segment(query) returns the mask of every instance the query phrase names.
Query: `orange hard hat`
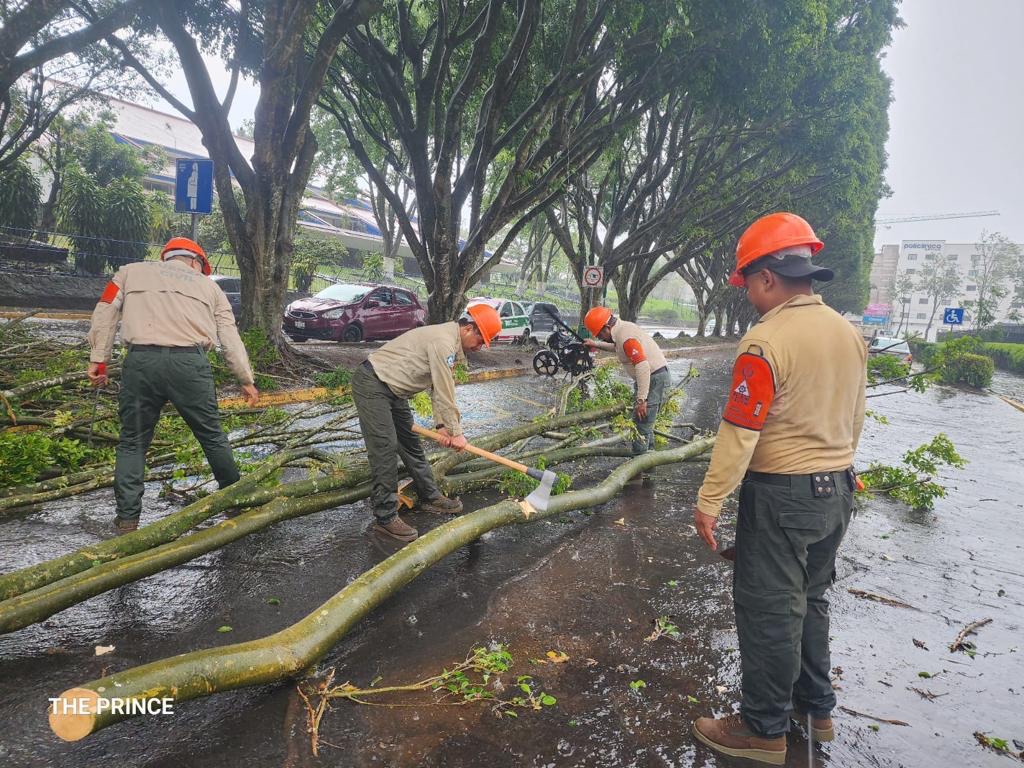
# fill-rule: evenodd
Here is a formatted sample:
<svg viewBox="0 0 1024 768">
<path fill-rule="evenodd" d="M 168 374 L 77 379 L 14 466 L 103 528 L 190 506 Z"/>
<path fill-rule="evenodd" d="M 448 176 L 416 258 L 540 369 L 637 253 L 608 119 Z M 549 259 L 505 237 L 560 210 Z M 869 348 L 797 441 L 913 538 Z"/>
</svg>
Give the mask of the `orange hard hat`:
<svg viewBox="0 0 1024 768">
<path fill-rule="evenodd" d="M 597 337 L 600 332 L 607 324 L 612 315 L 611 309 L 603 306 L 595 306 L 589 310 L 584 319 L 584 325 L 593 337 Z"/>
<path fill-rule="evenodd" d="M 202 264 L 202 270 L 203 274 L 209 276 L 212 272 L 211 266 L 205 253 L 201 246 L 193 240 L 183 237 L 174 237 L 168 241 L 161 252 L 161 261 L 175 256 L 184 255 L 199 258 Z"/>
<path fill-rule="evenodd" d="M 480 303 L 469 306 L 465 312 L 471 317 L 482 337 L 485 345 L 489 347 L 492 339 L 499 334 L 502 328 L 502 322 L 496 310 L 487 304 Z"/>
<path fill-rule="evenodd" d="M 761 257 L 795 246 L 809 246 L 813 255 L 823 247 L 823 242 L 819 240 L 808 222 L 798 215 L 786 212 L 778 212 L 761 217 L 749 226 L 739 238 L 736 251 L 736 267 L 729 279 L 730 284 L 741 288 L 744 284 L 743 270 Z"/>
</svg>

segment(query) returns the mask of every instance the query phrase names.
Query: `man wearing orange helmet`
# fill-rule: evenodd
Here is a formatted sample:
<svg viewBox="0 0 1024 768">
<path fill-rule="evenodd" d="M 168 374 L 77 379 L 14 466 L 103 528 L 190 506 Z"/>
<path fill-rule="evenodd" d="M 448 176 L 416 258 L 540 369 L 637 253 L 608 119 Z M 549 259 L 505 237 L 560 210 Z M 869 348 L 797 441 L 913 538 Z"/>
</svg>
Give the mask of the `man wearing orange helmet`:
<svg viewBox="0 0 1024 768">
<path fill-rule="evenodd" d="M 106 365 L 110 358 L 119 321 L 122 339 L 128 350 L 122 369 L 119 408 L 121 427 L 115 466 L 116 529 L 124 533 L 138 528 L 144 484 L 145 457 L 162 408 L 170 400 L 198 440 L 221 488 L 238 481 L 239 472 L 221 425 L 212 375 L 206 352 L 218 343 L 249 404 L 256 405 L 258 395 L 248 357 L 237 330 L 232 310 L 224 293 L 208 276 L 212 271 L 202 247 L 188 238 L 171 238 L 162 250 L 160 262 L 135 262 L 120 268 L 106 287 L 94 311 L 88 338 L 91 350 L 87 374 L 95 387 L 106 383 Z"/>
<path fill-rule="evenodd" d="M 352 392 L 365 442 L 372 478 L 372 487 L 369 503 L 375 519 L 372 529 L 375 533 L 405 543 L 415 540 L 419 532 L 398 516 L 398 459 L 400 455 L 417 491 L 418 509 L 436 514 L 457 514 L 462 511 L 462 501 L 444 496 L 438 488 L 419 437 L 412 431 L 413 417 L 407 399 L 430 388 L 436 430 L 446 437 L 446 446 L 460 450 L 468 443 L 462 433 L 460 413 L 456 405 L 453 369 L 460 354 L 486 346 L 501 331 L 501 319 L 492 307 L 479 304 L 470 307 L 460 321 L 411 329 L 372 353 L 355 371 L 352 378 Z"/>
<path fill-rule="evenodd" d="M 736 268 L 729 282 L 742 287 L 762 318 L 740 341 L 731 386 L 711 460 L 694 510 L 696 529 L 712 550 L 718 549 L 714 533 L 723 500 L 741 483 L 736 537 L 733 591 L 741 661 L 742 701 L 739 715 L 698 719 L 692 727 L 696 738 L 722 753 L 779 765 L 784 764 L 790 716 L 810 717 L 810 738 L 824 741 L 834 738 L 830 714 L 837 701 L 830 682 L 829 623 L 826 590 L 833 580 L 836 554 L 851 517 L 856 479 L 851 467 L 863 424 L 865 401 L 866 347 L 857 330 L 813 293 L 812 280 L 832 280 L 832 270 L 813 264 L 810 257 L 824 246 L 804 219 L 791 213 L 774 213 L 755 221 L 738 240 Z"/>
<path fill-rule="evenodd" d="M 584 319 L 584 325 L 594 338 L 585 340 L 585 345 L 592 349 L 603 349 L 614 352 L 628 374 L 634 381 L 635 401 L 633 414 L 638 436 L 632 445 L 633 455 L 639 455 L 654 447 L 654 425 L 661 407 L 667 395 L 670 379 L 666 361 L 662 352 L 652 337 L 636 324 L 616 318 L 607 307 L 599 306 L 590 309 Z"/>
</svg>

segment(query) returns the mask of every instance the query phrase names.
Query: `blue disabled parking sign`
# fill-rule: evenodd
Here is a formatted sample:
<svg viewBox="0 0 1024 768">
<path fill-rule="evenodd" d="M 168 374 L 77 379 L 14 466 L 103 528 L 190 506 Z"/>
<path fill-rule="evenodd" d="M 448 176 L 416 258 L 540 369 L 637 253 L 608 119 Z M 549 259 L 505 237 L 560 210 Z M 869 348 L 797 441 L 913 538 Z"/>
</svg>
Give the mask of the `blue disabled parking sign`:
<svg viewBox="0 0 1024 768">
<path fill-rule="evenodd" d="M 175 211 L 180 212 L 198 214 L 208 214 L 212 212 L 213 190 L 213 161 L 201 159 L 187 159 L 181 158 L 176 160 Z"/>
<path fill-rule="evenodd" d="M 949 325 L 958 325 L 963 323 L 964 312 L 964 308 L 956 308 L 948 307 L 944 309 L 943 323 Z"/>
</svg>

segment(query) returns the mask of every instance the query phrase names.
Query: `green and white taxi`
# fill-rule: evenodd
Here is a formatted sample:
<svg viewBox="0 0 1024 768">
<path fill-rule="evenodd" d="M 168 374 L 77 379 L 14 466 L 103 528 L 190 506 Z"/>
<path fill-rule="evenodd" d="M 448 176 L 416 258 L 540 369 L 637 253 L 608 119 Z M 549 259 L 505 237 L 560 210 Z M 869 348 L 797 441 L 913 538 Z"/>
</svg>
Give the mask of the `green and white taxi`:
<svg viewBox="0 0 1024 768">
<path fill-rule="evenodd" d="M 467 307 L 479 304 L 486 304 L 492 307 L 497 311 L 502 322 L 502 331 L 494 338 L 493 342 L 500 343 L 523 344 L 528 340 L 532 332 L 530 318 L 521 302 L 505 299 L 499 299 L 487 297 L 476 297 L 469 300 Z"/>
</svg>

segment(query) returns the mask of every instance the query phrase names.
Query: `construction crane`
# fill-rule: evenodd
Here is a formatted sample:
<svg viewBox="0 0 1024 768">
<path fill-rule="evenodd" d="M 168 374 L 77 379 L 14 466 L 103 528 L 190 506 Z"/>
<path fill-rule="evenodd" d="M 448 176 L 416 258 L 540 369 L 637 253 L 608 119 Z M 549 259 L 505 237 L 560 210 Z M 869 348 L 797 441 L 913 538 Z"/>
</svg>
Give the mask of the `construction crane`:
<svg viewBox="0 0 1024 768">
<path fill-rule="evenodd" d="M 998 210 L 990 210 L 988 211 L 982 211 L 925 215 L 890 217 L 876 217 L 875 220 L 876 225 L 888 228 L 893 224 L 910 222 L 936 220 L 968 218 L 995 216 L 1001 215 Z"/>
</svg>

